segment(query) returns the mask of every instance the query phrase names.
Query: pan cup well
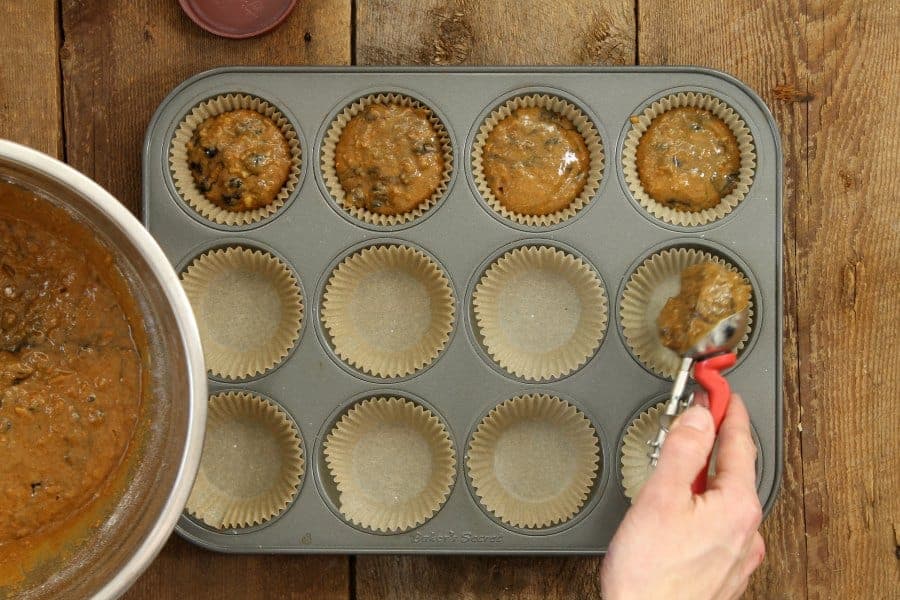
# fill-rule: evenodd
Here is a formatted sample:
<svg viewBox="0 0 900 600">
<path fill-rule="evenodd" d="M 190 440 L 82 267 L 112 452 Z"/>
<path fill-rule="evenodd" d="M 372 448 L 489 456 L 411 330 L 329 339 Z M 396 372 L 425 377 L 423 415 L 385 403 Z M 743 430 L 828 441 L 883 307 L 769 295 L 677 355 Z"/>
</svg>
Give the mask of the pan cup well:
<svg viewBox="0 0 900 600">
<path fill-rule="evenodd" d="M 662 378 L 673 379 L 679 370 L 681 358 L 676 352 L 664 346 L 661 341 L 657 319 L 668 299 L 679 294 L 681 274 L 687 267 L 709 261 L 716 262 L 743 275 L 746 283 L 752 287 L 750 278 L 729 260 L 717 254 L 711 249 L 696 247 L 673 247 L 656 252 L 641 262 L 628 278 L 621 295 L 619 313 L 622 334 L 627 347 L 634 358 L 648 370 Z M 748 312 L 747 332 L 737 345 L 735 350 L 739 355 L 750 339 L 754 325 L 753 319 L 757 294 L 754 288 Z"/>
<path fill-rule="evenodd" d="M 243 228 L 267 221 L 275 217 L 284 208 L 296 189 L 300 187 L 302 160 L 302 151 L 300 137 L 294 124 L 272 103 L 260 97 L 243 93 L 230 93 L 212 97 L 192 107 L 175 129 L 168 151 L 168 172 L 177 195 L 186 204 L 189 211 L 201 217 L 201 221 L 231 228 Z M 209 200 L 197 185 L 191 172 L 187 151 L 187 146 L 198 127 L 207 119 L 236 110 L 252 110 L 271 120 L 277 126 L 289 148 L 290 164 L 287 179 L 271 204 L 250 210 L 237 212 L 223 209 Z"/>
<path fill-rule="evenodd" d="M 456 304 L 449 278 L 439 264 L 421 250 L 407 245 L 388 243 L 366 247 L 353 252 L 336 266 L 325 283 L 321 305 L 321 321 L 327 339 L 337 357 L 352 368 L 374 378 L 391 379 L 409 376 L 431 365 L 447 346 L 455 321 Z"/>
<path fill-rule="evenodd" d="M 453 143 L 446 127 L 438 114 L 423 101 L 406 94 L 395 92 L 384 92 L 363 96 L 349 103 L 337 113 L 323 137 L 319 159 L 322 180 L 328 195 L 340 213 L 345 214 L 360 223 L 379 228 L 392 228 L 410 225 L 429 214 L 447 194 L 453 174 L 454 162 Z M 367 109 L 374 107 L 403 107 L 423 114 L 429 125 L 434 142 L 420 142 L 415 151 L 424 154 L 436 153 L 441 159 L 443 167 L 431 193 L 409 211 L 396 213 L 378 212 L 355 200 L 351 192 L 344 187 L 338 167 L 340 160 L 341 144 L 350 123 L 357 119 L 365 118 Z M 353 149 L 355 157 L 359 162 L 357 169 L 369 169 L 380 173 L 380 182 L 389 188 L 403 182 L 406 177 L 421 178 L 423 173 L 409 170 L 411 162 L 404 164 L 397 159 L 398 146 L 391 136 L 379 136 L 374 147 L 360 140 Z"/>
<path fill-rule="evenodd" d="M 296 425 L 283 409 L 271 400 L 250 392 L 232 391 L 217 394 L 209 397 L 206 435 L 198 474 L 186 506 L 187 512 L 208 526 L 218 530 L 246 528 L 266 523 L 283 513 L 298 494 L 305 471 L 305 460 L 300 433 Z"/>
<path fill-rule="evenodd" d="M 577 408 L 561 398 L 547 394 L 525 394 L 505 401 L 493 408 L 479 423 L 470 439 L 466 455 L 466 465 L 473 492 L 486 511 L 505 525 L 526 530 L 540 530 L 568 522 L 583 509 L 600 475 L 602 456 L 598 434 L 588 418 Z"/>
<path fill-rule="evenodd" d="M 318 468 L 326 490 L 336 488 L 336 497 L 332 499 L 340 516 L 352 525 L 370 532 L 386 534 L 402 533 L 425 523 L 437 513 L 449 497 L 456 475 L 456 453 L 448 430 L 440 418 L 430 409 L 419 403 L 399 396 L 372 396 L 356 402 L 340 415 L 327 434 L 322 447 L 322 459 L 326 466 Z"/>
<path fill-rule="evenodd" d="M 283 362 L 298 342 L 304 317 L 303 297 L 298 277 L 282 259 L 267 251 L 234 245 L 204 252 L 191 261 L 181 275 L 182 284 L 190 301 L 198 323 L 207 369 L 213 376 L 229 380 L 239 380 L 265 374 Z"/>
<path fill-rule="evenodd" d="M 683 227 L 693 227 L 706 225 L 718 221 L 734 211 L 737 206 L 747 197 L 755 175 L 757 161 L 754 142 L 749 127 L 739 114 L 724 101 L 712 95 L 694 92 L 681 92 L 668 95 L 653 102 L 637 115 L 632 116 L 631 125 L 623 141 L 622 163 L 623 175 L 629 192 L 641 208 L 654 218 L 668 224 Z M 723 196 L 715 206 L 695 211 L 677 210 L 662 203 L 649 194 L 639 172 L 638 157 L 641 141 L 656 118 L 673 109 L 699 109 L 712 114 L 727 126 L 734 138 L 739 154 L 739 165 L 736 172 L 728 174 L 732 190 Z"/>
<path fill-rule="evenodd" d="M 599 189 L 604 170 L 605 157 L 602 139 L 595 125 L 587 115 L 570 100 L 548 93 L 533 93 L 513 96 L 489 113 L 475 133 L 471 153 L 471 172 L 478 194 L 489 208 L 504 219 L 521 226 L 540 228 L 556 226 L 576 216 L 593 201 Z M 499 126 L 513 125 L 519 117 L 531 118 L 532 113 L 551 117 L 533 131 L 546 131 L 545 137 L 539 137 L 537 151 L 533 145 L 536 140 L 522 140 L 510 132 L 495 136 Z M 523 188 L 539 186 L 546 205 L 519 211 L 507 204 L 534 204 L 534 195 L 530 201 L 515 197 L 514 190 L 502 190 L 503 181 L 517 189 L 517 182 L 531 182 Z M 577 153 L 566 149 L 562 141 L 565 135 L 573 136 L 572 140 L 586 155 L 580 188 L 570 190 L 571 176 L 563 177 L 564 169 L 572 169 L 577 163 Z M 518 153 L 527 148 L 528 157 L 520 160 L 513 156 L 505 156 L 505 152 Z M 542 174 L 542 170 L 555 164 L 566 165 Z M 541 158 L 547 161 L 541 165 Z"/>
<path fill-rule="evenodd" d="M 571 253 L 549 245 L 519 246 L 504 253 L 488 267 L 475 286 L 472 294 L 473 330 L 486 353 L 506 374 L 528 381 L 544 381 L 558 379 L 572 374 L 585 365 L 599 347 L 606 331 L 608 316 L 608 302 L 602 281 L 596 271 L 583 259 Z"/>
</svg>

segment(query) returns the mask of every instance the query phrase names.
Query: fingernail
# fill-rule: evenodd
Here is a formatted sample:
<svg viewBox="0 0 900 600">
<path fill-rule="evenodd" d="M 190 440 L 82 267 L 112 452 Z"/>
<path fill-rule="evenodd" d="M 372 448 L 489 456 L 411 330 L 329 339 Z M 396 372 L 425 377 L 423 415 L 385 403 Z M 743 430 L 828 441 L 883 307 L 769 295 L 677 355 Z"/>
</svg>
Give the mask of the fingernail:
<svg viewBox="0 0 900 600">
<path fill-rule="evenodd" d="M 699 431 L 705 432 L 712 427 L 712 417 L 709 411 L 705 408 L 698 406 L 693 406 L 684 412 L 677 420 L 675 425 L 689 427 Z"/>
</svg>

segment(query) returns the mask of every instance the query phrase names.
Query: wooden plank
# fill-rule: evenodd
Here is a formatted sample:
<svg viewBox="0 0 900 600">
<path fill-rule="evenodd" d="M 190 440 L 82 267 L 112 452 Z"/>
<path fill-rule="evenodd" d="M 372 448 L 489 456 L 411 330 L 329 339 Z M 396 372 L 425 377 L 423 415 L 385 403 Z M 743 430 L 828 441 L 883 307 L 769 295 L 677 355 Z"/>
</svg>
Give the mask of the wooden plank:
<svg viewBox="0 0 900 600">
<path fill-rule="evenodd" d="M 195 546 L 174 534 L 151 567 L 125 595 L 125 599 L 178 600 L 188 598 L 192 600 L 251 599 L 270 598 L 304 600 L 348 600 L 350 588 L 348 558 L 344 556 L 227 555 L 210 552 Z"/>
<path fill-rule="evenodd" d="M 797 249 L 797 214 L 804 209 L 807 197 L 805 143 L 808 95 L 803 40 L 805 22 L 799 2 L 733 0 L 711 3 L 706 0 L 639 0 L 639 60 L 641 64 L 695 64 L 721 69 L 734 74 L 756 90 L 772 110 L 781 132 L 784 158 L 784 354 L 784 468 L 782 484 L 777 503 L 761 529 L 767 545 L 767 558 L 752 578 L 747 598 L 806 598 L 806 554 L 803 513 L 803 463 L 801 455 L 801 409 L 798 376 L 798 322 L 796 316 L 802 290 L 797 274 L 800 264 Z M 748 398 L 753 390 L 740 390 Z"/>
<path fill-rule="evenodd" d="M 304 0 L 278 29 L 263 37 L 241 41 L 221 39 L 199 29 L 180 10 L 177 2 L 146 0 L 110 3 L 105 0 L 62 0 L 64 43 L 61 53 L 68 162 L 102 184 L 136 213 L 140 203 L 141 149 L 147 125 L 159 102 L 182 80 L 205 69 L 228 64 L 259 64 L 348 63 L 350 58 L 350 0 Z M 347 598 L 350 591 L 348 557 L 232 556 L 209 553 L 173 537 L 155 562 L 129 593 L 128 598 L 240 597 Z"/>
<path fill-rule="evenodd" d="M 62 150 L 59 66 L 57 53 L 59 40 L 56 0 L 35 0 L 31 2 L 0 2 L 0 22 L 6 24 L 0 37 L 0 98 L 0 137 L 24 144 L 59 158 Z"/>
<path fill-rule="evenodd" d="M 469 0 L 360 0 L 357 5 L 356 52 L 357 64 L 634 64 L 634 2 L 623 0 L 592 4 L 574 0 L 561 0 L 554 2 L 501 0 L 492 3 Z M 356 559 L 356 593 L 358 600 L 446 598 L 463 599 L 490 597 L 509 599 L 544 598 L 599 598 L 600 557 L 547 558 L 431 557 L 397 556 L 361 556 Z"/>
<path fill-rule="evenodd" d="M 798 211 L 797 224 L 801 374 L 800 385 L 804 424 L 803 447 L 810 598 L 896 598 L 900 578 L 895 535 L 900 526 L 900 412 L 900 365 L 894 345 L 900 337 L 897 303 L 900 292 L 900 197 L 895 172 L 900 161 L 900 120 L 896 108 L 900 100 L 900 15 L 894 2 L 844 0 L 812 3 L 807 30 L 811 99 L 809 107 L 808 197 Z"/>
<path fill-rule="evenodd" d="M 359 64 L 428 64 L 441 65 L 466 64 L 634 64 L 634 3 L 630 0 L 614 0 L 601 3 L 587 3 L 580 0 L 559 0 L 552 2 L 529 0 L 516 2 L 509 0 L 486 2 L 478 0 L 359 0 L 357 4 L 356 59 Z"/>
<path fill-rule="evenodd" d="M 363 600 L 387 599 L 394 600 L 470 600 L 482 598 L 502 598 L 506 600 L 525 600 L 558 598 L 597 599 L 601 598 L 600 581 L 600 559 L 576 557 L 521 558 L 455 557 L 409 557 L 401 556 L 365 557 L 357 557 L 356 579 L 356 599 Z"/>
<path fill-rule="evenodd" d="M 306 0 L 300 2 L 285 22 L 269 34 L 248 40 L 229 40 L 211 35 L 198 27 L 183 14 L 177 2 L 146 0 L 110 3 L 105 0 L 62 0 L 64 43 L 60 53 L 64 80 L 65 123 L 69 162 L 102 184 L 132 210 L 138 212 L 140 199 L 141 145 L 151 116 L 164 97 L 182 80 L 203 70 L 217 66 L 243 64 L 278 65 L 317 63 L 346 64 L 350 61 L 350 0 Z"/>
</svg>

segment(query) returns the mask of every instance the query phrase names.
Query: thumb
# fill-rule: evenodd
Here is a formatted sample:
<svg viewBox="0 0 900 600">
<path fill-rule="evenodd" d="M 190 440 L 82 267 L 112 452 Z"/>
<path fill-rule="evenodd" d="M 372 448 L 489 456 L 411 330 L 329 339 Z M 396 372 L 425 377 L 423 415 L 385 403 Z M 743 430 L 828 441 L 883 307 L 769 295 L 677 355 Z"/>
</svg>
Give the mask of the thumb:
<svg viewBox="0 0 900 600">
<path fill-rule="evenodd" d="M 688 489 L 699 472 L 704 469 L 715 440 L 715 434 L 712 416 L 708 409 L 702 406 L 695 405 L 689 408 L 677 418 L 665 440 L 653 479 L 657 480 L 658 484 L 675 491 L 681 488 Z"/>
</svg>

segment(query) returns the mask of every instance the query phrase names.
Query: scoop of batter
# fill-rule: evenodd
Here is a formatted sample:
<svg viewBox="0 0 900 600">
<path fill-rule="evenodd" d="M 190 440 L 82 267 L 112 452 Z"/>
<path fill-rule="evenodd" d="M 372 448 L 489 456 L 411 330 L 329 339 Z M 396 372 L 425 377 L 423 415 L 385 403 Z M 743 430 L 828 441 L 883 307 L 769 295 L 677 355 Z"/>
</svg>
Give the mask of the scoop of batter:
<svg viewBox="0 0 900 600">
<path fill-rule="evenodd" d="M 431 198 L 441 183 L 445 167 L 440 138 L 426 109 L 395 104 L 371 104 L 354 117 L 345 125 L 335 149 L 335 168 L 340 183 L 350 202 L 359 207 L 382 215 L 395 215 L 409 212 Z"/>
<path fill-rule="evenodd" d="M 527 107 L 518 109 L 498 123 L 487 136 L 483 151 L 483 166 L 486 180 L 492 192 L 501 204 L 513 213 L 527 215 L 543 215 L 552 214 L 567 207 L 582 192 L 587 180 L 590 158 L 584 139 L 569 119 L 555 112 L 539 107 Z"/>
<path fill-rule="evenodd" d="M 291 166 L 290 148 L 281 131 L 272 120 L 254 110 L 242 109 L 227 112 L 208 118 L 199 125 L 187 145 L 189 167 L 197 186 L 209 201 L 226 210 L 236 212 L 251 210 L 273 203 L 287 180 Z"/>
<path fill-rule="evenodd" d="M 677 211 L 696 212 L 715 207 L 722 199 L 733 191 L 739 178 L 740 154 L 736 138 L 728 125 L 708 110 L 690 107 L 679 107 L 667 111 L 654 118 L 638 145 L 636 157 L 638 174 L 644 190 L 657 202 Z"/>
<path fill-rule="evenodd" d="M 682 272 L 680 291 L 678 295 L 669 299 L 658 316 L 657 323 L 662 344 L 678 353 L 683 355 L 693 347 L 703 338 L 724 318 L 746 309 L 749 305 L 751 294 L 751 288 L 739 273 L 719 263 L 709 261 L 690 266 Z"/>
</svg>

